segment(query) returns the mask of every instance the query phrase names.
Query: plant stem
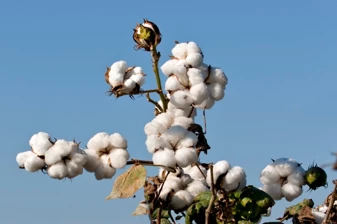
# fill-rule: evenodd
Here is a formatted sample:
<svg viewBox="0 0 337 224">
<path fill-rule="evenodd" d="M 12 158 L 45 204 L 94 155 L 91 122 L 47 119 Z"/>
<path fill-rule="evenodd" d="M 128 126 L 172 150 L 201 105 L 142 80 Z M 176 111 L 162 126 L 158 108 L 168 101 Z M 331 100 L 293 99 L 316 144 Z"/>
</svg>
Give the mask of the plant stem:
<svg viewBox="0 0 337 224">
<path fill-rule="evenodd" d="M 159 209 L 157 210 L 159 210 L 157 214 L 157 220 L 156 224 L 160 224 L 161 222 L 161 215 L 162 209 L 160 206 Z"/>
<path fill-rule="evenodd" d="M 163 112 L 166 112 L 167 107 L 167 103 L 168 103 L 163 93 L 162 88 L 159 71 L 158 67 L 158 63 L 160 58 L 160 53 L 156 51 L 158 50 L 156 48 L 155 45 L 151 51 L 152 63 L 153 69 L 156 79 L 157 87 L 159 91 L 160 98 L 163 104 Z"/>
<path fill-rule="evenodd" d="M 205 220 L 205 224 L 210 224 L 210 214 L 212 210 L 216 197 L 215 191 L 214 180 L 213 168 L 213 164 L 210 164 L 209 166 L 211 177 L 211 186 L 212 196 L 209 203 L 207 210 L 206 208 Z"/>
<path fill-rule="evenodd" d="M 335 201 L 337 198 L 337 179 L 335 180 L 333 180 L 333 184 L 335 185 L 333 189 L 333 190 L 329 204 L 329 206 L 324 219 L 322 223 L 325 224 L 327 224 L 329 219 L 329 216 L 330 214 Z"/>
<path fill-rule="evenodd" d="M 163 110 L 161 106 L 155 101 L 150 98 L 150 94 L 148 93 L 146 93 L 146 95 L 147 101 L 155 105 L 160 112 L 163 112 Z"/>
</svg>

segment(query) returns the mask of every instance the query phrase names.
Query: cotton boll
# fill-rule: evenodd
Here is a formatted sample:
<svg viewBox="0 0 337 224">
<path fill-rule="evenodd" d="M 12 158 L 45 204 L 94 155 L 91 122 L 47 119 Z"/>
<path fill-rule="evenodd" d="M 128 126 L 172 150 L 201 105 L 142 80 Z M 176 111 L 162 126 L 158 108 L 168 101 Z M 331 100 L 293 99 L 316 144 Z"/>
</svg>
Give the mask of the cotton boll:
<svg viewBox="0 0 337 224">
<path fill-rule="evenodd" d="M 186 58 L 185 63 L 186 63 L 192 67 L 195 68 L 201 65 L 203 61 L 203 57 L 202 54 L 198 53 L 190 53 L 192 54 L 188 54 Z"/>
<path fill-rule="evenodd" d="M 187 45 L 189 44 L 185 43 L 180 43 L 176 44 L 174 48 L 172 50 L 172 55 L 176 58 L 181 60 L 186 58 L 187 54 Z"/>
<path fill-rule="evenodd" d="M 193 99 L 194 104 L 200 104 L 208 98 L 210 97 L 210 95 L 207 87 L 205 83 L 202 83 L 195 85 L 190 88 L 190 94 Z"/>
<path fill-rule="evenodd" d="M 189 184 L 188 185 L 185 190 L 189 192 L 192 196 L 194 198 L 201 193 L 206 192 L 204 191 L 209 191 L 208 187 L 204 185 L 202 181 L 195 180 Z"/>
<path fill-rule="evenodd" d="M 148 136 L 146 141 L 145 143 L 149 152 L 153 154 L 154 153 L 158 150 L 160 149 L 169 148 L 167 149 L 172 149 L 172 147 L 167 140 L 163 138 L 160 136 L 155 135 L 151 135 L 149 136 Z"/>
<path fill-rule="evenodd" d="M 99 157 L 96 151 L 92 149 L 86 149 L 85 152 L 87 155 L 87 160 L 85 164 L 84 163 L 84 168 L 89 172 L 94 172 L 99 165 L 100 163 Z"/>
<path fill-rule="evenodd" d="M 185 129 L 189 128 L 189 126 L 193 123 L 193 119 L 191 118 L 180 116 L 182 117 L 175 117 L 172 124 L 170 125 L 173 126 L 181 126 L 185 128 Z"/>
<path fill-rule="evenodd" d="M 188 87 L 189 82 L 187 74 L 187 67 L 185 65 L 185 61 L 180 61 L 175 65 L 174 69 L 174 73 L 173 73 L 177 78 L 180 84 L 186 87 Z"/>
<path fill-rule="evenodd" d="M 217 101 L 221 100 L 223 99 L 225 95 L 224 88 L 224 87 L 220 85 L 222 84 L 216 83 L 210 83 L 212 84 L 208 84 L 208 90 L 211 96 Z"/>
<path fill-rule="evenodd" d="M 200 69 L 194 68 L 189 68 L 187 72 L 187 74 L 189 78 L 189 85 L 192 86 L 202 83 L 204 83 L 204 81 L 206 77 L 204 74 Z"/>
<path fill-rule="evenodd" d="M 301 186 L 294 185 L 290 183 L 287 183 L 282 186 L 282 194 L 286 199 L 288 202 L 292 201 L 298 197 L 302 194 L 303 190 Z"/>
<path fill-rule="evenodd" d="M 119 72 L 119 71 L 110 70 L 109 73 L 109 84 L 114 88 L 118 86 L 122 86 L 124 81 L 124 73 Z"/>
<path fill-rule="evenodd" d="M 283 196 L 282 191 L 281 185 L 279 184 L 272 184 L 270 185 L 265 185 L 263 186 L 263 190 L 267 193 L 275 200 L 281 200 Z"/>
<path fill-rule="evenodd" d="M 57 162 L 62 160 L 65 156 L 66 157 L 75 152 L 78 150 L 78 146 L 77 144 L 73 142 L 69 142 L 64 140 L 57 140 L 54 144 L 45 154 L 45 162 L 47 165 L 51 165 Z"/>
<path fill-rule="evenodd" d="M 83 172 L 83 165 L 77 163 L 73 160 L 68 160 L 66 161 L 67 173 L 67 178 L 71 179 L 77 176 L 82 174 Z"/>
<path fill-rule="evenodd" d="M 315 223 L 319 224 L 323 223 L 324 219 L 326 215 L 325 213 L 317 211 L 318 210 L 312 209 L 311 212 L 315 219 Z"/>
<path fill-rule="evenodd" d="M 166 80 L 165 85 L 165 90 L 169 93 L 179 90 L 183 90 L 187 88 L 186 87 L 182 85 L 181 84 L 176 76 L 171 76 Z"/>
<path fill-rule="evenodd" d="M 20 168 L 24 168 L 24 164 L 27 159 L 32 156 L 36 156 L 35 155 L 32 151 L 25 151 L 27 152 L 22 152 L 17 154 L 16 159 L 17 162 Z"/>
<path fill-rule="evenodd" d="M 163 187 L 168 188 L 171 190 L 175 191 L 176 192 L 184 188 L 183 187 L 181 180 L 178 178 L 168 178 L 165 182 Z M 159 187 L 158 191 L 160 189 Z"/>
<path fill-rule="evenodd" d="M 112 64 L 111 66 L 111 70 L 112 70 L 121 71 L 119 72 L 125 73 L 127 69 L 127 65 L 126 61 L 120 60 L 122 61 L 118 61 Z"/>
<path fill-rule="evenodd" d="M 215 99 L 214 98 L 210 96 L 211 97 L 209 97 L 202 102 L 202 103 L 194 105 L 196 107 L 194 108 L 204 109 L 208 109 L 212 108 L 215 103 Z"/>
<path fill-rule="evenodd" d="M 218 162 L 214 164 L 213 169 L 213 178 L 214 184 L 216 183 L 220 175 L 227 173 L 230 169 L 231 167 L 229 163 L 227 161 L 223 160 L 222 161 L 218 161 Z M 209 169 L 208 168 L 206 181 L 208 185 L 209 186 L 213 185 L 212 184 L 211 177 L 211 170 Z"/>
<path fill-rule="evenodd" d="M 179 61 L 180 60 L 173 59 L 171 60 L 169 60 L 162 65 L 161 68 L 162 71 L 164 75 L 169 76 L 170 76 L 174 73 L 174 69 L 176 65 Z"/>
<path fill-rule="evenodd" d="M 36 155 L 40 156 L 45 155 L 45 152 L 53 145 L 50 141 L 50 137 L 47 133 L 41 132 L 38 133 L 33 135 L 30 140 L 29 143 L 30 147 L 31 145 L 32 150 Z"/>
<path fill-rule="evenodd" d="M 67 168 L 64 162 L 62 161 L 60 161 L 48 167 L 47 170 L 48 175 L 52 178 L 62 180 L 60 179 L 64 179 L 67 175 Z"/>
<path fill-rule="evenodd" d="M 125 138 L 120 134 L 119 133 L 115 133 L 109 136 L 109 140 L 111 144 L 114 148 L 121 148 L 126 149 L 127 147 L 127 142 Z"/>
<path fill-rule="evenodd" d="M 96 170 L 95 171 L 95 178 L 98 180 L 106 179 L 110 179 L 115 175 L 116 171 L 116 169 L 110 165 L 110 159 L 108 155 L 104 154 L 105 155 L 102 155 L 100 159 L 100 163 Z"/>
<path fill-rule="evenodd" d="M 188 42 L 186 49 L 187 50 L 187 54 L 200 53 L 201 55 L 202 51 L 201 48 L 194 42 L 192 41 L 190 42 Z"/>
<path fill-rule="evenodd" d="M 166 139 L 174 148 L 180 140 L 186 135 L 187 131 L 184 127 L 180 126 L 172 126 L 163 133 L 162 136 L 165 140 Z"/>
<path fill-rule="evenodd" d="M 164 126 L 161 124 L 155 121 L 150 121 L 152 122 L 147 123 L 144 128 L 144 131 L 147 136 L 152 135 L 158 135 L 162 133 L 167 130 L 166 129 L 165 126 Z"/>
<path fill-rule="evenodd" d="M 109 139 L 110 135 L 107 133 L 103 132 L 95 134 L 88 142 L 87 145 L 88 149 L 92 149 L 96 151 L 99 151 L 103 149 L 107 149 L 107 151 L 110 151 L 112 147 Z"/>
<path fill-rule="evenodd" d="M 189 147 L 193 147 L 197 144 L 198 140 L 198 137 L 192 132 L 188 131 L 184 137 L 177 143 L 176 148 Z"/>
<path fill-rule="evenodd" d="M 225 87 L 228 82 L 228 79 L 223 71 L 219 68 L 212 67 L 210 73 L 207 83 L 218 83 L 222 86 Z"/>
<path fill-rule="evenodd" d="M 154 153 L 152 159 L 154 164 L 157 165 L 162 165 L 162 166 L 174 168 L 176 165 L 176 161 L 174 155 L 174 151 L 166 148 L 158 150 Z"/>
<path fill-rule="evenodd" d="M 170 203 L 173 209 L 173 210 L 178 211 L 186 209 L 186 208 L 192 204 L 194 198 L 188 191 L 184 190 L 179 190 L 181 191 L 176 192 L 173 196 Z"/>
<path fill-rule="evenodd" d="M 260 180 L 262 183 L 267 185 L 269 184 L 273 184 L 277 183 L 280 179 L 280 176 L 277 170 L 274 165 L 270 165 L 270 164 L 263 169 L 261 173 Z"/>
<path fill-rule="evenodd" d="M 235 166 L 231 168 L 223 179 L 220 186 L 228 192 L 230 192 L 238 190 L 242 190 L 246 185 L 246 175 L 244 171 L 241 167 L 237 166 Z"/>
<path fill-rule="evenodd" d="M 298 166 L 298 163 L 297 163 L 293 161 L 289 161 L 289 160 L 283 163 L 277 163 L 275 166 L 276 169 L 281 177 L 286 177 L 290 175 Z M 274 163 L 275 165 L 275 162 Z"/>
<path fill-rule="evenodd" d="M 129 78 L 131 79 L 135 82 L 140 86 L 142 86 L 145 82 L 145 76 L 142 74 L 137 74 L 133 75 Z"/>
<path fill-rule="evenodd" d="M 168 112 L 162 113 L 160 114 L 155 117 L 152 121 L 155 121 L 159 123 L 165 127 L 167 130 L 170 126 L 171 127 L 173 121 L 173 117 L 171 113 L 167 111 Z"/>
<path fill-rule="evenodd" d="M 182 169 L 185 171 L 183 172 L 190 175 L 192 179 L 197 180 L 204 180 L 206 175 L 207 175 L 207 171 L 204 167 L 200 166 L 199 167 L 199 168 L 195 165 L 196 166 L 188 166 Z M 200 171 L 199 169 L 200 168 Z"/>
<path fill-rule="evenodd" d="M 198 155 L 195 148 L 191 148 L 183 147 L 185 148 L 180 148 L 176 150 L 175 156 L 177 163 L 177 165 L 181 167 L 185 167 L 190 165 L 193 163 L 198 161 Z"/>
<path fill-rule="evenodd" d="M 124 82 L 123 88 L 122 88 L 121 92 L 124 93 L 131 93 L 136 87 L 136 82 L 135 82 L 131 79 L 126 79 Z"/>
<path fill-rule="evenodd" d="M 26 161 L 24 162 L 24 166 L 25 170 L 31 172 L 35 172 L 45 167 L 45 163 L 43 159 L 40 158 L 35 155 L 28 157 Z"/>
<path fill-rule="evenodd" d="M 180 109 L 190 107 L 193 103 L 193 99 L 189 91 L 190 90 L 180 90 L 175 92 L 171 95 L 170 102 L 173 104 L 178 108 Z"/>
<path fill-rule="evenodd" d="M 114 167 L 115 168 L 124 168 L 127 162 L 127 161 L 130 157 L 129 152 L 124 149 L 115 149 L 111 151 L 109 155 L 110 161 L 110 165 Z"/>
<path fill-rule="evenodd" d="M 293 173 L 290 174 L 287 178 L 288 183 L 290 183 L 294 185 L 301 186 L 305 184 L 305 178 L 304 180 L 305 170 L 300 166 L 296 168 Z"/>
</svg>

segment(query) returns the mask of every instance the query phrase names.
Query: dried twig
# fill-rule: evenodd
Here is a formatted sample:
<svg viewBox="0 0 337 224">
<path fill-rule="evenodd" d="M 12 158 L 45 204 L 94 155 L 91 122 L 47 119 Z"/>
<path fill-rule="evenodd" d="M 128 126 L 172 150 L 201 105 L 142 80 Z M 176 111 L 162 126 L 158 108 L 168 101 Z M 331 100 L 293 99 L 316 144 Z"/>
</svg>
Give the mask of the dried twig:
<svg viewBox="0 0 337 224">
<path fill-rule="evenodd" d="M 326 224 L 328 223 L 330 214 L 335 201 L 337 198 L 337 179 L 332 181 L 335 186 L 334 186 L 333 190 L 329 204 L 328 209 L 326 213 L 325 217 L 322 223 L 322 224 Z"/>
<path fill-rule="evenodd" d="M 206 126 L 206 116 L 205 107 L 203 111 L 204 123 L 204 133 L 205 135 L 207 131 Z"/>
<path fill-rule="evenodd" d="M 161 167 L 167 170 L 169 171 L 167 172 L 171 172 L 175 173 L 176 172 L 175 168 L 163 166 L 161 165 L 157 165 L 152 162 L 154 161 L 140 160 L 131 159 L 130 161 L 127 161 L 126 165 L 140 164 L 146 166 L 152 166 Z"/>
<path fill-rule="evenodd" d="M 193 163 L 192 165 L 198 166 L 197 167 L 198 169 L 204 178 L 206 179 L 206 177 L 204 173 L 202 171 L 198 163 Z"/>
<path fill-rule="evenodd" d="M 150 94 L 148 93 L 146 93 L 146 95 L 147 101 L 153 104 L 157 107 L 160 112 L 163 112 L 163 108 L 155 101 L 150 98 Z"/>
</svg>

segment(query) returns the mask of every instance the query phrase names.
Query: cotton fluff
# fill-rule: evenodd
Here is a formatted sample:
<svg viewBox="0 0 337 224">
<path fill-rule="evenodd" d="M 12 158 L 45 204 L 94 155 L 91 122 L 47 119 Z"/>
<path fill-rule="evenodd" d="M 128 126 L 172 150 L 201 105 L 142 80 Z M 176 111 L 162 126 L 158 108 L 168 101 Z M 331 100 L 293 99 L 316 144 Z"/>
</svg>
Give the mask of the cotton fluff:
<svg viewBox="0 0 337 224">
<path fill-rule="evenodd" d="M 180 91 L 176 91 L 170 98 L 170 102 L 175 106 L 180 109 L 183 108 L 190 108 L 194 101 L 189 90 L 178 90 Z"/>
<path fill-rule="evenodd" d="M 180 190 L 173 195 L 170 203 L 173 209 L 173 210 L 177 211 L 181 211 L 185 209 L 192 204 L 194 198 L 188 191 L 184 190 Z"/>
<path fill-rule="evenodd" d="M 207 176 L 207 171 L 203 166 L 199 166 L 199 169 L 197 165 L 193 166 L 190 166 L 192 165 L 188 166 L 182 169 L 185 171 L 183 172 L 190 175 L 192 179 L 197 180 L 205 180 L 206 174 Z"/>
<path fill-rule="evenodd" d="M 260 181 L 264 184 L 271 184 L 276 183 L 280 180 L 280 176 L 278 172 L 273 164 L 268 164 L 262 171 L 260 177 Z"/>
<path fill-rule="evenodd" d="M 319 224 L 323 223 L 324 219 L 326 215 L 325 213 L 315 210 L 317 209 L 312 209 L 311 212 L 315 219 L 315 223 Z"/>
<path fill-rule="evenodd" d="M 221 182 L 220 186 L 228 192 L 230 192 L 238 190 L 242 190 L 246 185 L 246 175 L 243 169 L 244 168 L 242 168 L 238 166 L 235 166 L 230 169 L 229 169 L 228 173 L 224 176 L 222 181 Z"/>
<path fill-rule="evenodd" d="M 162 136 L 154 135 L 149 135 L 145 143 L 149 152 L 152 154 L 159 150 L 164 148 L 173 149 L 169 142 L 164 138 Z"/>
<path fill-rule="evenodd" d="M 296 185 L 289 183 L 285 183 L 287 184 L 282 185 L 282 194 L 288 202 L 292 201 L 302 194 L 303 190 L 301 186 Z"/>
<path fill-rule="evenodd" d="M 174 168 L 176 165 L 176 160 L 174 155 L 174 151 L 167 148 L 166 148 L 158 150 L 154 153 L 152 159 L 154 164 L 157 165 L 162 165 L 162 166 Z"/>
<path fill-rule="evenodd" d="M 186 167 L 190 165 L 198 160 L 198 156 L 197 152 L 195 148 L 182 147 L 182 148 L 177 149 L 175 153 L 175 158 L 178 166 L 182 167 Z"/>
<path fill-rule="evenodd" d="M 44 160 L 34 154 L 30 156 L 25 160 L 24 165 L 25 170 L 31 172 L 35 172 L 39 170 L 40 170 L 45 167 L 45 163 Z"/>
<path fill-rule="evenodd" d="M 209 191 L 209 189 L 205 184 L 203 181 L 198 180 L 194 180 L 194 181 L 187 185 L 186 190 L 187 191 L 193 196 L 191 197 L 195 197 L 201 193 L 206 192 L 204 191 Z"/>
<path fill-rule="evenodd" d="M 213 169 L 213 183 L 215 184 L 220 176 L 225 174 L 229 171 L 231 167 L 229 163 L 227 161 L 223 160 L 222 161 L 218 161 L 218 162 L 214 164 Z M 208 168 L 206 181 L 209 187 L 213 186 L 212 185 L 211 172 L 210 168 L 209 170 Z"/>
<path fill-rule="evenodd" d="M 110 165 L 110 160 L 109 156 L 105 154 L 100 157 L 100 161 L 99 165 L 95 171 L 95 178 L 98 180 L 106 179 L 110 179 L 115 175 L 116 171 L 116 169 Z"/>
<path fill-rule="evenodd" d="M 37 156 L 41 156 L 45 155 L 45 153 L 53 144 L 50 140 L 50 135 L 44 132 L 40 132 L 38 133 L 33 135 L 30 140 L 29 143 L 30 146 L 32 150 Z"/>
<path fill-rule="evenodd" d="M 130 157 L 129 152 L 122 148 L 118 148 L 113 150 L 112 150 L 109 155 L 110 163 L 114 168 L 124 168 L 127 162 Z"/>
<path fill-rule="evenodd" d="M 271 184 L 269 185 L 265 185 L 263 186 L 263 190 L 271 196 L 274 200 L 278 200 L 282 199 L 283 196 L 282 191 L 281 184 Z"/>
<path fill-rule="evenodd" d="M 282 158 L 274 161 L 275 168 L 276 168 L 278 172 L 281 177 L 287 177 L 292 173 L 293 173 L 296 168 L 300 166 L 299 165 L 297 162 L 290 159 L 285 160 L 285 162 L 283 158 Z"/>
<path fill-rule="evenodd" d="M 180 60 L 185 61 L 186 65 L 192 67 L 197 67 L 201 65 L 203 61 L 203 55 L 201 50 L 195 42 L 190 42 L 186 43 L 180 43 L 176 44 L 174 48 L 172 50 L 172 56 Z"/>
</svg>

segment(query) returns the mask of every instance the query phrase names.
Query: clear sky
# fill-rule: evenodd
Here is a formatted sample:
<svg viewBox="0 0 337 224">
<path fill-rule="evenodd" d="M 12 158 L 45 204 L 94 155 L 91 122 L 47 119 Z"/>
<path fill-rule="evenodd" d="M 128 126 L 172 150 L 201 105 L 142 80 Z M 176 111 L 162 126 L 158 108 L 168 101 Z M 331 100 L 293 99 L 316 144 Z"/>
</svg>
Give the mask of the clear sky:
<svg viewBox="0 0 337 224">
<path fill-rule="evenodd" d="M 19 169 L 14 159 L 17 153 L 29 149 L 28 141 L 32 135 L 40 131 L 48 132 L 51 136 L 61 139 L 81 141 L 84 148 L 91 136 L 98 132 L 121 133 L 129 140 L 129 151 L 132 158 L 152 159 L 145 147 L 144 125 L 153 118 L 153 108 L 144 97 L 114 99 L 105 95 L 108 87 L 104 79 L 105 67 L 118 60 L 126 60 L 129 64 L 142 66 L 148 75 L 144 89 L 154 87 L 154 78 L 151 71 L 150 54 L 133 49 L 132 30 L 144 17 L 157 23 L 163 36 L 159 49 L 162 53 L 161 65 L 167 60 L 175 41 L 196 41 L 203 50 L 206 63 L 221 67 L 226 73 L 229 79 L 224 100 L 217 103 L 211 111 L 207 112 L 207 138 L 212 148 L 207 156 L 200 157 L 205 162 L 227 160 L 233 165 L 242 166 L 246 170 L 248 183 L 260 187 L 259 174 L 272 158 L 291 157 L 303 163 L 305 168 L 314 161 L 321 164 L 335 161 L 330 153 L 337 150 L 337 58 L 336 1 L 213 1 L 142 1 L 78 1 L 23 1 L 1 0 L 0 8 L 0 140 L 2 144 L 0 170 L 0 223 L 71 224 L 148 223 L 147 217 L 131 217 L 132 213 L 142 198 L 141 190 L 134 199 L 104 201 L 105 197 L 110 193 L 113 180 L 96 181 L 93 174 L 86 173 L 73 180 L 56 181 L 41 173 L 29 173 Z M 306 198 L 312 198 L 319 205 L 332 189 L 331 180 L 337 177 L 328 167 L 329 187 L 308 193 L 305 186 L 303 196 L 291 203 L 281 200 L 273 210 L 271 220 L 282 215 L 284 207 Z"/>
</svg>

